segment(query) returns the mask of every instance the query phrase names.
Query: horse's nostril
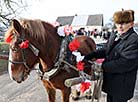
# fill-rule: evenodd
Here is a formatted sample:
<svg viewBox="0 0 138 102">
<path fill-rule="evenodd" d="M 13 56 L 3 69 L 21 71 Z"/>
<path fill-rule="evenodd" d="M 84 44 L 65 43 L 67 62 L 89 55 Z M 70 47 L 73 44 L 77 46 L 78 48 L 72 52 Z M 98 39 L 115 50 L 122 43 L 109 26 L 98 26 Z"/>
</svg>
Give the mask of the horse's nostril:
<svg viewBox="0 0 138 102">
<path fill-rule="evenodd" d="M 21 81 L 17 81 L 17 83 L 21 83 Z"/>
<path fill-rule="evenodd" d="M 15 82 L 15 78 L 13 77 L 12 78 Z"/>
<path fill-rule="evenodd" d="M 11 46 L 12 51 L 16 52 L 18 49 L 17 47 L 13 46 Z"/>
<path fill-rule="evenodd" d="M 12 79 L 18 83 L 19 83 L 23 82 L 19 80 L 16 80 L 13 76 Z"/>
</svg>

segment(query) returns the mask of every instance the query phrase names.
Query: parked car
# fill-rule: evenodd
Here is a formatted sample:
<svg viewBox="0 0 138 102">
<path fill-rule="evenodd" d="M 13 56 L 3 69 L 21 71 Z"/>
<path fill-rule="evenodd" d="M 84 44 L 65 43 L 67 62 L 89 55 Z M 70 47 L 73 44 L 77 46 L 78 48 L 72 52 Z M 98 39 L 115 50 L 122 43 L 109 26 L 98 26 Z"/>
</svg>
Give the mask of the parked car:
<svg viewBox="0 0 138 102">
<path fill-rule="evenodd" d="M 100 43 L 96 44 L 96 49 L 100 49 L 104 47 L 106 43 L 105 41 L 104 43 Z"/>
</svg>

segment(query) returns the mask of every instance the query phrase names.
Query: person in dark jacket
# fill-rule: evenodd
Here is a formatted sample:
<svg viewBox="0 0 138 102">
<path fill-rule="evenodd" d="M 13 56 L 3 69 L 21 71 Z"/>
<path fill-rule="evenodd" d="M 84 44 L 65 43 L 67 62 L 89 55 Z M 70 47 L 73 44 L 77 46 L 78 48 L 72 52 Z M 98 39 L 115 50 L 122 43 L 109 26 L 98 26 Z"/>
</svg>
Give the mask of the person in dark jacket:
<svg viewBox="0 0 138 102">
<path fill-rule="evenodd" d="M 106 44 L 106 46 L 101 49 L 97 50 L 94 52 L 92 52 L 84 57 L 84 61 L 86 60 L 90 60 L 94 58 L 98 59 L 99 58 L 105 58 L 105 59 L 102 64 L 103 74 L 103 82 L 102 89 L 106 94 L 107 92 L 107 102 L 126 102 L 133 97 L 136 79 L 137 72 L 138 66 L 138 34 L 133 30 L 134 20 L 134 11 L 132 10 L 121 10 L 123 11 L 118 11 L 114 13 L 113 18 L 115 24 L 117 28 L 117 33 L 115 34 L 111 34 L 111 35 Z M 118 36 L 119 34 L 119 38 Z"/>
</svg>

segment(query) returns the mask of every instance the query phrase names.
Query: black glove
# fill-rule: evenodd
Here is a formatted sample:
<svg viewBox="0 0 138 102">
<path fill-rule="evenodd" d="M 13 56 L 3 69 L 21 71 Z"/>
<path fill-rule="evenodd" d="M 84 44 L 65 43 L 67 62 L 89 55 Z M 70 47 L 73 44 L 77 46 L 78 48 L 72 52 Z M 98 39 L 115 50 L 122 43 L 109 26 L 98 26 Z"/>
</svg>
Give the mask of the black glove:
<svg viewBox="0 0 138 102">
<path fill-rule="evenodd" d="M 92 52 L 86 55 L 83 60 L 85 61 L 86 60 L 90 60 L 96 57 L 96 52 L 94 52 L 96 51 Z"/>
</svg>

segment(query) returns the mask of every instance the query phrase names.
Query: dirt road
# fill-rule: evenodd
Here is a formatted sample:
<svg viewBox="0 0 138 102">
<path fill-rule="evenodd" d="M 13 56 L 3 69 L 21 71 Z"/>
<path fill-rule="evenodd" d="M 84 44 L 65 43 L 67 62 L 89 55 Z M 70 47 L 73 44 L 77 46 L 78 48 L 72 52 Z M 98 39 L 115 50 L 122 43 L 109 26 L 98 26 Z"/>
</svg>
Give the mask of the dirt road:
<svg viewBox="0 0 138 102">
<path fill-rule="evenodd" d="M 46 91 L 43 86 L 42 82 L 39 80 L 37 75 L 36 72 L 33 71 L 27 80 L 20 84 L 18 84 L 14 81 L 13 81 L 10 79 L 8 74 L 7 73 L 2 75 L 0 75 L 0 102 L 48 102 L 47 99 L 47 95 Z M 56 99 L 58 100 L 55 102 L 61 102 L 61 94 L 59 90 L 57 90 Z M 75 101 L 76 102 L 90 102 L 90 100 L 88 100 L 83 97 L 78 101 Z M 69 100 L 72 102 L 74 102 L 73 100 Z M 102 101 L 100 102 L 104 102 L 106 101 Z M 105 98 L 101 99 L 104 100 L 104 99 Z"/>
<path fill-rule="evenodd" d="M 27 80 L 20 84 L 18 84 L 14 81 L 12 81 L 9 77 L 8 73 L 6 73 L 2 75 L 0 75 L 0 102 L 48 102 L 47 99 L 47 93 L 43 86 L 42 82 L 40 81 L 42 80 L 39 80 L 37 75 L 36 72 L 33 71 Z M 70 102 L 91 102 L 91 100 L 88 100 L 83 97 L 81 97 L 81 99 L 77 101 L 74 101 L 70 99 Z M 59 90 L 57 90 L 56 99 L 57 99 L 56 102 L 61 102 L 61 94 Z M 138 102 L 138 92 L 136 89 L 135 91 L 135 97 L 129 102 Z M 100 102 L 106 102 L 106 96 L 104 93 L 101 98 Z M 95 100 L 94 102 L 96 102 Z"/>
</svg>

